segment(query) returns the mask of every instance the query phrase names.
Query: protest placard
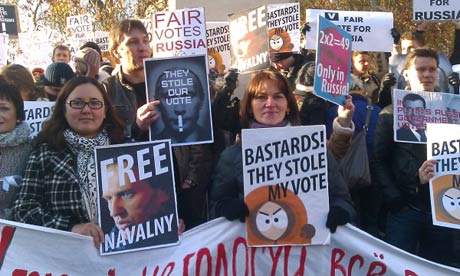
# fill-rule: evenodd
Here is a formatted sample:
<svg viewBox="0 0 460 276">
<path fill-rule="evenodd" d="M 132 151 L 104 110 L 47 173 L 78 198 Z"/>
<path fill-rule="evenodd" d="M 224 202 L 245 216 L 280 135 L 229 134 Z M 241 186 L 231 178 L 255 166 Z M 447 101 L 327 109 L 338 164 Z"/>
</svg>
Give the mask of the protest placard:
<svg viewBox="0 0 460 276">
<path fill-rule="evenodd" d="M 5 33 L 14 38 L 18 37 L 17 36 L 20 31 L 19 19 L 18 15 L 17 6 L 11 5 L 0 5 L 0 33 Z"/>
<path fill-rule="evenodd" d="M 161 59 L 144 59 L 144 66 L 146 74 L 146 90 L 148 102 L 159 99 L 160 103 L 157 108 L 162 116 L 152 124 L 150 128 L 150 140 L 167 139 L 171 139 L 172 145 L 185 145 L 207 143 L 211 143 L 213 138 L 209 90 L 206 55 L 199 55 L 195 56 L 189 56 L 165 58 Z"/>
<path fill-rule="evenodd" d="M 17 56 L 15 62 L 28 67 L 38 67 L 45 68 L 52 62 L 51 57 L 53 49 L 53 42 L 55 41 L 50 41 L 47 31 L 43 30 L 42 31 L 22 32 L 18 34 L 18 40 L 19 48 L 23 52 Z"/>
<path fill-rule="evenodd" d="M 232 68 L 237 68 L 240 72 L 244 73 L 262 69 L 269 68 L 270 64 L 268 48 L 268 31 L 266 22 L 267 18 L 266 13 L 266 6 L 262 6 L 255 8 L 235 13 L 228 16 L 230 33 L 231 59 Z"/>
<path fill-rule="evenodd" d="M 177 244 L 179 242 L 177 209 L 171 148 L 168 140 L 161 141 L 126 144 L 95 148 L 96 160 L 97 182 L 98 223 L 104 234 L 104 241 L 100 247 L 100 253 L 103 255 L 134 251 Z"/>
<path fill-rule="evenodd" d="M 6 34 L 0 33 L 0 67 L 6 66 L 8 63 L 8 48 L 9 36 Z"/>
<path fill-rule="evenodd" d="M 269 41 L 269 48 L 270 52 L 287 52 L 294 51 L 298 52 L 300 49 L 300 7 L 299 3 L 285 3 L 283 4 L 273 4 L 267 5 L 267 22 Z"/>
<path fill-rule="evenodd" d="M 349 84 L 351 65 L 352 40 L 350 34 L 323 17 L 319 15 L 319 25 L 317 29 L 318 33 L 317 49 L 316 54 L 316 64 L 314 82 L 314 93 L 318 96 L 330 101 L 338 105 L 342 105 L 349 90 Z"/>
<path fill-rule="evenodd" d="M 80 39 L 89 36 L 93 33 L 93 27 L 94 17 L 90 14 L 81 14 L 83 15 L 69 16 L 66 19 L 67 26 L 66 24 L 68 35 L 70 37 L 76 37 L 74 38 Z"/>
<path fill-rule="evenodd" d="M 197 8 L 193 8 L 181 9 L 173 11 L 166 11 L 156 12 L 152 14 L 153 52 L 153 57 L 166 57 L 190 55 L 206 54 L 206 38 L 204 10 L 201 6 Z"/>
<path fill-rule="evenodd" d="M 305 48 L 308 49 L 316 49 L 318 21 L 317 16 L 320 15 L 329 20 L 351 34 L 352 35 L 353 49 L 351 50 L 366 51 L 391 52 L 393 45 L 393 39 L 391 35 L 391 28 L 393 28 L 393 14 L 388 12 L 376 12 L 354 11 L 322 10 L 316 9 L 307 9 L 305 21 L 309 23 L 311 30 L 306 33 L 305 41 L 306 39 Z"/>
<path fill-rule="evenodd" d="M 426 143 L 426 123 L 456 124 L 460 124 L 460 95 L 445 93 L 410 91 L 395 89 L 393 95 L 393 100 L 394 122 L 393 126 L 394 132 L 394 140 L 402 142 L 423 144 Z"/>
<path fill-rule="evenodd" d="M 30 131 L 30 137 L 34 137 L 41 131 L 42 127 L 42 123 L 46 120 L 52 115 L 53 109 L 55 102 L 39 101 L 24 101 L 24 121 L 29 125 Z"/>
<path fill-rule="evenodd" d="M 300 126 L 298 127 L 285 127 L 246 129 L 242 129 L 242 153 L 245 202 L 249 210 L 249 216 L 246 221 L 247 242 L 249 246 L 268 246 L 291 245 L 324 244 L 328 242 L 330 233 L 325 224 L 329 206 L 327 164 L 325 132 L 325 126 Z"/>
<path fill-rule="evenodd" d="M 460 0 L 413 0 L 413 20 L 418 21 L 443 21 L 460 20 Z"/>
<path fill-rule="evenodd" d="M 213 70 L 219 74 L 222 74 L 227 71 L 230 67 L 230 40 L 229 27 L 228 22 L 212 21 L 207 21 L 206 25 L 207 49 L 208 67 L 209 72 L 213 71 Z"/>
<path fill-rule="evenodd" d="M 433 224 L 458 229 L 460 229 L 460 140 L 458 136 L 460 132 L 460 125 L 431 124 L 427 124 L 427 159 L 432 159 L 437 160 L 434 170 L 434 176 L 430 181 L 430 195 Z"/>
</svg>

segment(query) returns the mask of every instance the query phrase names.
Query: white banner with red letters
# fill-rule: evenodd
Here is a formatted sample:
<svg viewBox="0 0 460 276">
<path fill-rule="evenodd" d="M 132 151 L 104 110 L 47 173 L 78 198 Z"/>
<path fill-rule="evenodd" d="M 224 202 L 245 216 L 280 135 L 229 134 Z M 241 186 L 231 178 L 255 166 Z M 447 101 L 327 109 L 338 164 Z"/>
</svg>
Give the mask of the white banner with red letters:
<svg viewBox="0 0 460 276">
<path fill-rule="evenodd" d="M 424 275 L 459 275 L 460 270 L 446 267 L 424 260 L 404 252 L 370 236 L 352 226 L 339 227 L 329 245 L 270 247 L 247 248 L 243 222 L 231 222 L 222 218 L 207 223 L 182 234 L 181 243 L 177 246 L 106 256 L 100 256 L 91 238 L 67 232 L 0 220 L 1 235 L 0 242 L 0 275 L 23 276 L 35 275 L 66 276 L 113 276 L 128 275 L 132 276 L 161 275 L 336 275 L 340 276 L 351 275 L 403 275 L 407 276 Z"/>
</svg>

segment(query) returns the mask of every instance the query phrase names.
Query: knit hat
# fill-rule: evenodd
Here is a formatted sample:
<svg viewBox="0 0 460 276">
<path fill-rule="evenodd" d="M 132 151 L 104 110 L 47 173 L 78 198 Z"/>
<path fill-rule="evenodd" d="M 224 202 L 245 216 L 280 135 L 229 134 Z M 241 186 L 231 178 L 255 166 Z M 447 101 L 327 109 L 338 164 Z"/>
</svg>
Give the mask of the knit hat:
<svg viewBox="0 0 460 276">
<path fill-rule="evenodd" d="M 89 47 L 86 47 L 76 52 L 75 56 L 74 54 L 75 62 L 76 62 L 80 61 L 84 63 L 89 67 L 85 73 L 89 71 L 97 73 L 99 71 L 100 65 L 100 56 L 98 52 L 94 49 Z"/>
<path fill-rule="evenodd" d="M 63 62 L 52 62 L 47 68 L 44 75 L 41 76 L 40 81 L 39 81 L 41 85 L 48 86 L 60 87 L 64 86 L 65 83 L 73 77 L 74 77 L 74 73 L 72 69 L 67 63 Z"/>
<path fill-rule="evenodd" d="M 91 48 L 97 51 L 99 55 L 101 58 L 101 62 L 103 61 L 102 59 L 102 55 L 101 50 L 97 43 L 96 43 L 92 41 L 88 41 L 82 45 L 79 49 L 81 50 L 85 48 Z"/>
<path fill-rule="evenodd" d="M 273 62 L 281 61 L 282 60 L 290 57 L 295 53 L 291 52 L 273 52 L 271 53 L 270 54 L 270 60 Z"/>
<path fill-rule="evenodd" d="M 39 67 L 37 67 L 32 70 L 32 74 L 36 73 L 43 74 L 44 73 L 44 69 Z"/>
<path fill-rule="evenodd" d="M 294 93 L 299 95 L 303 95 L 307 92 L 312 92 L 313 90 L 314 81 L 315 73 L 315 63 L 316 62 L 312 61 L 303 65 L 301 69 L 299 70 L 296 81 L 295 80 L 296 85 L 295 89 L 296 88 Z"/>
</svg>

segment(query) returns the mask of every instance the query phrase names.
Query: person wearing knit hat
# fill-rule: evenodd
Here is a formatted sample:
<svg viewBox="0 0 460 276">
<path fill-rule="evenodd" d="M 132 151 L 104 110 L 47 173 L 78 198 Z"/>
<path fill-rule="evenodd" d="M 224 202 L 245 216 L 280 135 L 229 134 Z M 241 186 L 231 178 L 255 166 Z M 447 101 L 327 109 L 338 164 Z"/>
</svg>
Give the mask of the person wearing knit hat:
<svg viewBox="0 0 460 276">
<path fill-rule="evenodd" d="M 290 51 L 291 52 L 271 52 L 270 54 L 271 66 L 276 70 L 281 72 L 289 81 L 291 88 L 295 88 L 295 81 L 297 77 L 298 72 L 303 65 L 310 60 L 306 57 L 301 54 Z"/>
<path fill-rule="evenodd" d="M 39 84 L 44 86 L 44 89 L 50 101 L 55 101 L 59 92 L 64 85 L 67 81 L 74 77 L 74 73 L 72 69 L 67 63 L 63 62 L 54 62 L 49 65 L 45 71 L 45 74 L 41 76 Z"/>
<path fill-rule="evenodd" d="M 44 69 L 39 67 L 37 67 L 32 70 L 32 74 L 35 81 L 39 81 L 41 76 L 44 74 Z"/>
<path fill-rule="evenodd" d="M 98 52 L 94 49 L 89 47 L 86 47 L 76 52 L 74 56 L 75 69 L 77 75 L 86 76 L 97 79 L 97 75 L 99 71 L 100 65 L 100 56 Z"/>
</svg>

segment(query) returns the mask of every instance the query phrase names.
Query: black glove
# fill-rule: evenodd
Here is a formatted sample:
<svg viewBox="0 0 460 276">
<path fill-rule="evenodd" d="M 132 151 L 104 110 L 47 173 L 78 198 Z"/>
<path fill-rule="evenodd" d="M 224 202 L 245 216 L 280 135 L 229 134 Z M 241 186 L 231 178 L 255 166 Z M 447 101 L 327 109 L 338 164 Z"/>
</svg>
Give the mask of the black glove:
<svg viewBox="0 0 460 276">
<path fill-rule="evenodd" d="M 401 35 L 397 29 L 396 28 L 392 28 L 391 31 L 391 36 L 392 36 L 394 40 L 394 44 L 399 44 L 401 36 Z"/>
<path fill-rule="evenodd" d="M 306 33 L 311 31 L 311 25 L 310 27 L 309 22 L 306 22 L 303 26 L 301 32 L 305 37 Z"/>
<path fill-rule="evenodd" d="M 395 78 L 393 73 L 389 73 L 385 74 L 382 80 L 382 85 L 388 87 L 394 86 L 396 83 L 396 78 Z"/>
<path fill-rule="evenodd" d="M 225 82 L 228 88 L 232 91 L 236 89 L 238 78 L 238 74 L 239 76 L 237 69 L 229 69 L 227 73 L 225 74 L 224 79 Z"/>
<path fill-rule="evenodd" d="M 223 215 L 226 219 L 230 220 L 241 219 L 239 220 L 244 223 L 245 217 L 249 216 L 249 210 L 247 206 L 244 201 L 238 199 L 234 199 L 234 200 L 229 201 L 224 211 L 223 210 Z"/>
<path fill-rule="evenodd" d="M 454 72 L 448 76 L 448 80 L 451 85 L 455 87 L 460 85 L 460 83 L 459 74 L 456 72 Z"/>
<path fill-rule="evenodd" d="M 349 213 L 344 209 L 340 207 L 336 206 L 332 206 L 328 214 L 326 223 L 326 227 L 328 227 L 329 228 L 331 233 L 335 233 L 338 225 L 344 225 L 349 222 L 350 222 L 351 218 Z"/>
<path fill-rule="evenodd" d="M 401 197 L 398 197 L 387 200 L 385 203 L 386 205 L 386 209 L 391 213 L 395 213 L 403 209 L 406 205 L 406 204 Z"/>
<path fill-rule="evenodd" d="M 216 69 L 212 68 L 210 69 L 209 70 L 209 79 L 212 80 L 216 80 L 219 75 L 219 73 Z"/>
</svg>

